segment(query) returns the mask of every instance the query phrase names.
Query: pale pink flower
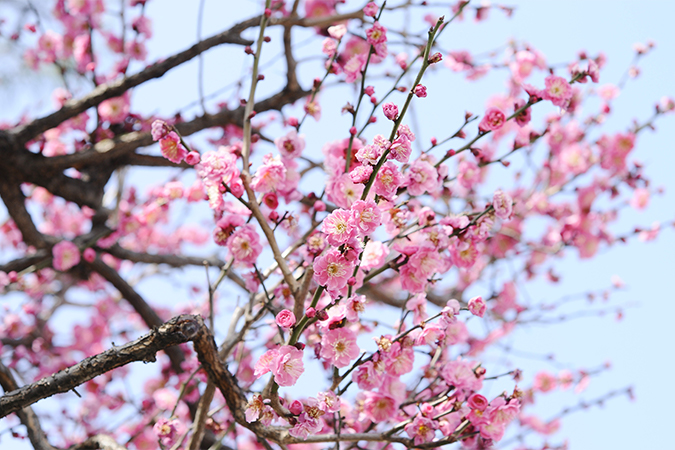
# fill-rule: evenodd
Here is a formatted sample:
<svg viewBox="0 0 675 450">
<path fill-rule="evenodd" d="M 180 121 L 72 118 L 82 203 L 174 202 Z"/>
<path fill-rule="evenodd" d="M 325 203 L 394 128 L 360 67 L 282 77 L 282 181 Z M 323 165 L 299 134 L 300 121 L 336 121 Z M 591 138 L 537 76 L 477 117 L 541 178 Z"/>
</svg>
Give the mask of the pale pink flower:
<svg viewBox="0 0 675 450">
<path fill-rule="evenodd" d="M 505 193 L 501 190 L 498 190 L 494 192 L 492 204 L 497 217 L 503 220 L 507 220 L 511 217 L 513 209 L 513 201 L 509 194 Z"/>
<path fill-rule="evenodd" d="M 275 190 L 286 179 L 286 169 L 279 156 L 273 156 L 272 154 L 268 154 L 263 157 L 263 164 L 259 167 L 254 176 L 251 183 L 251 186 L 255 191 L 265 193 Z"/>
<path fill-rule="evenodd" d="M 340 368 L 348 366 L 350 362 L 358 357 L 360 350 L 356 342 L 356 334 L 348 328 L 343 327 L 327 331 L 322 338 L 321 345 L 321 358 L 334 365 L 335 367 Z"/>
<path fill-rule="evenodd" d="M 380 168 L 373 186 L 375 193 L 389 200 L 393 198 L 396 194 L 397 189 L 405 182 L 405 177 L 401 174 L 394 162 L 388 161 Z"/>
<path fill-rule="evenodd" d="M 317 394 L 318 408 L 322 411 L 326 413 L 333 413 L 339 411 L 341 407 L 341 400 L 334 392 L 329 390 L 330 391 L 320 392 Z"/>
<path fill-rule="evenodd" d="M 288 158 L 297 158 L 301 155 L 305 147 L 304 135 L 298 135 L 296 130 L 292 129 L 286 136 L 275 139 L 275 144 L 283 157 Z"/>
<path fill-rule="evenodd" d="M 427 301 L 425 294 L 417 294 L 412 297 L 407 301 L 405 305 L 406 309 L 413 312 L 413 324 L 418 325 L 428 317 L 426 309 Z"/>
<path fill-rule="evenodd" d="M 348 300 L 347 305 L 345 309 L 345 316 L 347 320 L 354 322 L 358 321 L 359 314 L 365 311 L 365 306 L 367 303 L 367 298 L 363 295 L 352 295 Z"/>
<path fill-rule="evenodd" d="M 53 264 L 54 269 L 61 271 L 66 271 L 79 264 L 81 255 L 77 245 L 67 240 L 62 240 L 52 248 Z"/>
<path fill-rule="evenodd" d="M 363 10 L 365 16 L 374 17 L 378 14 L 379 8 L 375 2 L 370 2 L 368 3 L 367 3 Z"/>
<path fill-rule="evenodd" d="M 375 144 L 370 144 L 363 147 L 356 152 L 356 159 L 360 162 L 365 164 L 376 165 L 379 159 L 382 155 L 385 149 L 389 148 L 389 144 L 387 140 L 387 145 L 383 146 Z"/>
<path fill-rule="evenodd" d="M 361 390 L 371 390 L 379 388 L 382 384 L 384 378 L 382 370 L 378 370 L 377 365 L 371 361 L 369 361 L 358 366 L 352 374 L 352 379 L 358 386 Z"/>
<path fill-rule="evenodd" d="M 345 35 L 347 31 L 347 27 L 343 24 L 340 24 L 329 27 L 327 30 L 329 35 L 333 38 L 337 40 L 340 40 Z"/>
<path fill-rule="evenodd" d="M 55 62 L 57 58 L 61 57 L 63 50 L 63 36 L 55 31 L 48 30 L 38 39 L 38 49 L 44 61 L 50 63 Z"/>
<path fill-rule="evenodd" d="M 132 20 L 131 25 L 132 23 L 132 28 L 140 34 L 145 36 L 148 39 L 152 37 L 152 25 L 150 20 L 145 16 L 138 16 Z"/>
<path fill-rule="evenodd" d="M 324 286 L 331 291 L 338 291 L 344 288 L 347 284 L 348 279 L 352 276 L 354 265 L 353 261 L 348 261 L 336 248 L 328 251 L 325 255 L 318 257 L 314 262 L 314 275 L 315 279 L 320 285 Z"/>
<path fill-rule="evenodd" d="M 545 87 L 542 93 L 544 99 L 551 101 L 554 105 L 565 108 L 571 99 L 573 94 L 571 86 L 564 78 L 558 76 L 550 75 L 545 80 Z"/>
<path fill-rule="evenodd" d="M 354 183 L 360 183 L 364 184 L 368 182 L 372 174 L 373 170 L 373 166 L 369 165 L 361 165 L 357 166 L 350 170 L 349 175 L 351 179 Z"/>
<path fill-rule="evenodd" d="M 352 204 L 360 198 L 365 188 L 363 184 L 355 184 L 350 178 L 349 174 L 343 173 L 344 174 L 329 178 L 326 185 L 326 193 L 328 200 L 334 202 L 338 207 L 345 208 L 350 208 Z"/>
<path fill-rule="evenodd" d="M 352 204 L 351 209 L 353 216 L 353 220 L 359 235 L 360 236 L 367 236 L 373 233 L 381 223 L 381 214 L 380 210 L 373 200 L 368 200 L 366 201 L 358 200 Z"/>
<path fill-rule="evenodd" d="M 151 126 L 151 133 L 153 141 L 157 141 L 163 138 L 171 131 L 171 127 L 163 120 L 154 120 Z"/>
<path fill-rule="evenodd" d="M 394 159 L 400 162 L 405 163 L 409 162 L 410 155 L 412 151 L 411 141 L 408 136 L 404 134 L 400 134 L 392 143 L 390 147 L 390 152 L 387 158 L 390 159 Z"/>
<path fill-rule="evenodd" d="M 474 162 L 466 160 L 462 160 L 459 164 L 458 169 L 459 172 L 457 176 L 458 181 L 464 188 L 470 189 L 476 184 L 480 181 L 481 176 L 481 172 L 478 166 Z"/>
<path fill-rule="evenodd" d="M 411 166 L 407 174 L 408 178 L 408 192 L 412 195 L 417 196 L 422 195 L 427 192 L 434 193 L 440 188 L 440 184 L 438 181 L 438 173 L 435 167 L 427 161 L 419 157 Z"/>
<path fill-rule="evenodd" d="M 281 327 L 286 329 L 290 328 L 296 324 L 296 318 L 293 312 L 287 309 L 284 309 L 278 313 L 275 319 L 276 324 Z"/>
<path fill-rule="evenodd" d="M 356 224 L 352 212 L 344 209 L 336 209 L 328 216 L 324 220 L 322 224 L 322 232 L 326 234 L 328 243 L 334 246 L 339 246 L 348 242 L 356 236 L 357 232 Z"/>
<path fill-rule="evenodd" d="M 271 371 L 279 352 L 278 348 L 274 348 L 269 350 L 264 354 L 260 358 L 255 365 L 254 370 L 254 377 L 258 378 L 266 373 Z"/>
<path fill-rule="evenodd" d="M 258 394 L 254 394 L 251 399 L 247 404 L 245 411 L 245 416 L 248 423 L 258 420 L 266 405 L 263 402 L 262 396 Z"/>
<path fill-rule="evenodd" d="M 306 17 L 320 17 L 329 16 L 335 14 L 335 0 L 309 0 L 305 2 L 305 9 Z"/>
<path fill-rule="evenodd" d="M 545 371 L 541 371 L 535 375 L 533 386 L 533 390 L 545 393 L 555 389 L 557 386 L 557 378 L 553 375 Z"/>
<path fill-rule="evenodd" d="M 468 307 L 469 311 L 474 315 L 479 317 L 483 317 L 487 307 L 484 301 L 480 295 L 469 300 Z"/>
<path fill-rule="evenodd" d="M 443 343 L 445 338 L 445 333 L 439 324 L 433 323 L 435 324 L 426 324 L 415 340 L 415 345 L 428 345 L 433 346 L 439 343 Z"/>
<path fill-rule="evenodd" d="M 303 359 L 303 352 L 294 346 L 288 345 L 284 345 L 279 348 L 273 360 L 270 364 L 270 368 L 274 376 L 275 382 L 280 386 L 291 386 L 295 384 L 300 376 L 304 371 Z"/>
<path fill-rule="evenodd" d="M 393 397 L 375 392 L 365 392 L 365 399 L 363 405 L 363 412 L 372 422 L 379 423 L 390 419 L 395 416 L 398 403 Z"/>
<path fill-rule="evenodd" d="M 384 353 L 383 358 L 386 368 L 386 374 L 397 377 L 410 372 L 413 368 L 414 358 L 414 352 L 412 347 L 402 346 L 400 341 L 393 343 L 388 351 Z"/>
<path fill-rule="evenodd" d="M 130 108 L 129 95 L 128 93 L 122 96 L 105 100 L 99 104 L 98 109 L 100 120 L 109 122 L 113 124 L 121 123 L 128 116 Z"/>
<path fill-rule="evenodd" d="M 183 161 L 188 152 L 182 144 L 177 133 L 171 131 L 159 140 L 160 147 L 162 155 L 168 160 L 177 164 Z"/>
<path fill-rule="evenodd" d="M 494 131 L 499 129 L 503 127 L 506 122 L 506 117 L 503 111 L 496 107 L 489 107 L 486 111 L 479 125 L 479 131 L 483 132 L 490 131 Z"/>
<path fill-rule="evenodd" d="M 364 270 L 369 270 L 381 266 L 385 262 L 386 258 L 389 253 L 389 249 L 386 245 L 379 241 L 370 240 L 366 245 L 362 255 L 361 268 Z"/>
<path fill-rule="evenodd" d="M 247 224 L 234 231 L 227 241 L 227 246 L 236 261 L 242 263 L 248 267 L 253 265 L 262 251 L 262 247 L 259 236 L 255 228 L 252 224 Z"/>
<path fill-rule="evenodd" d="M 462 359 L 448 362 L 443 368 L 441 373 L 443 378 L 447 384 L 455 387 L 455 389 L 459 390 L 463 389 L 471 391 L 477 391 L 481 389 L 482 385 L 482 376 L 478 377 L 474 371 L 474 368 L 478 364 Z"/>
<path fill-rule="evenodd" d="M 634 192 L 632 197 L 630 201 L 630 206 L 638 210 L 642 210 L 646 208 L 649 202 L 650 197 L 650 193 L 648 189 L 642 188 L 637 188 Z"/>
</svg>

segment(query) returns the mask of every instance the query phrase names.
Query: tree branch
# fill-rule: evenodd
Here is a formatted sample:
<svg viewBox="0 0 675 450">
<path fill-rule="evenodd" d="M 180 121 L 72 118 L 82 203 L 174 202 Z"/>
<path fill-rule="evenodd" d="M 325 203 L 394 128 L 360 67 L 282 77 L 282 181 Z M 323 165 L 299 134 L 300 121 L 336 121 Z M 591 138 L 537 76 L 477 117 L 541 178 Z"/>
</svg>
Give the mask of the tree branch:
<svg viewBox="0 0 675 450">
<path fill-rule="evenodd" d="M 192 340 L 204 325 L 202 320 L 198 316 L 182 315 L 173 318 L 145 335 L 131 342 L 121 346 L 112 348 L 100 354 L 89 357 L 79 363 L 29 385 L 19 388 L 15 388 L 0 398 L 0 418 L 4 417 L 13 412 L 18 411 L 42 399 L 50 397 L 56 394 L 67 392 L 97 376 L 135 361 L 154 362 L 158 351 Z M 0 380 L 4 380 L 6 375 L 2 374 Z"/>
</svg>

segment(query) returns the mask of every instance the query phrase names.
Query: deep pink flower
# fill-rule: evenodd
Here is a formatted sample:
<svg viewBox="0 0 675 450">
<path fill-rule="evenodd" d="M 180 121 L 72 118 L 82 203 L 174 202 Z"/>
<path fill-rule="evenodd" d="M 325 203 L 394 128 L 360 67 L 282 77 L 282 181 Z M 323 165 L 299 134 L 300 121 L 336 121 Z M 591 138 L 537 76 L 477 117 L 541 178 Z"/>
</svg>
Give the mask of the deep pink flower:
<svg viewBox="0 0 675 450">
<path fill-rule="evenodd" d="M 506 122 L 506 117 L 503 111 L 496 107 L 489 107 L 486 111 L 479 125 L 480 132 L 493 131 L 500 129 Z"/>
<path fill-rule="evenodd" d="M 383 105 L 383 112 L 386 118 L 393 121 L 397 119 L 399 113 L 398 108 L 395 104 L 391 102 L 388 102 Z"/>
<path fill-rule="evenodd" d="M 348 366 L 350 362 L 358 357 L 360 350 L 356 342 L 356 334 L 348 328 L 336 328 L 338 329 L 328 330 L 324 335 L 321 342 L 321 358 L 334 365 L 335 367 L 340 368 Z"/>
<path fill-rule="evenodd" d="M 275 319 L 276 322 L 280 327 L 288 329 L 295 325 L 296 321 L 296 318 L 292 311 L 288 310 L 289 309 L 284 309 L 278 313 Z"/>
<path fill-rule="evenodd" d="M 90 248 L 86 248 L 83 252 L 82 255 L 85 260 L 86 261 L 91 263 L 92 262 L 96 259 L 96 252 L 93 248 L 89 247 Z"/>
<path fill-rule="evenodd" d="M 61 271 L 66 271 L 79 264 L 81 255 L 77 245 L 67 240 L 62 240 L 52 248 L 53 264 L 54 269 Z"/>
<path fill-rule="evenodd" d="M 180 141 L 180 138 L 177 133 L 171 131 L 164 136 L 159 142 L 162 155 L 168 160 L 177 164 L 183 161 L 188 152 L 184 147 Z"/>
<path fill-rule="evenodd" d="M 528 124 L 531 120 L 531 109 L 532 108 L 528 107 L 517 115 L 514 118 L 519 127 L 523 127 Z M 514 112 L 526 105 L 526 100 L 520 99 L 515 102 L 514 107 Z"/>
<path fill-rule="evenodd" d="M 470 396 L 468 400 L 468 406 L 472 409 L 483 411 L 488 407 L 489 403 L 487 399 L 483 396 L 475 393 Z"/>
<path fill-rule="evenodd" d="M 153 427 L 153 431 L 157 437 L 165 447 L 169 447 L 173 446 L 180 434 L 179 430 L 180 424 L 177 419 L 168 420 L 164 418 L 159 418 Z"/>
<path fill-rule="evenodd" d="M 424 85 L 418 84 L 414 89 L 414 93 L 417 97 L 422 98 L 427 97 L 427 89 Z"/>
<path fill-rule="evenodd" d="M 406 425 L 404 429 L 410 438 L 414 439 L 414 444 L 417 445 L 432 441 L 435 435 L 435 430 L 438 429 L 438 424 L 431 419 L 418 414 L 412 422 Z"/>
</svg>

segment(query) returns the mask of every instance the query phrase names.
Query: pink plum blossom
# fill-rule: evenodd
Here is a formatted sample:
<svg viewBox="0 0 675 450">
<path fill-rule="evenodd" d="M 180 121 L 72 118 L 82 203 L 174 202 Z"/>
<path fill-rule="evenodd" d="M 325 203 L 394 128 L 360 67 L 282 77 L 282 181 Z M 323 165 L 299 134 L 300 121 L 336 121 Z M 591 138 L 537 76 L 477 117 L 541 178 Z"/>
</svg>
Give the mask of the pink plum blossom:
<svg viewBox="0 0 675 450">
<path fill-rule="evenodd" d="M 329 250 L 326 254 L 316 259 L 314 263 L 314 276 L 317 282 L 321 285 L 332 291 L 338 291 L 346 286 L 348 280 L 352 275 L 354 263 L 349 261 L 337 250 Z"/>
<path fill-rule="evenodd" d="M 281 327 L 286 329 L 290 328 L 295 325 L 296 321 L 295 316 L 291 310 L 284 309 L 278 313 L 275 319 L 276 324 Z"/>
<path fill-rule="evenodd" d="M 499 129 L 503 127 L 506 122 L 506 117 L 504 113 L 501 109 L 494 107 L 489 107 L 486 111 L 479 125 L 479 130 L 482 132 L 490 131 L 494 131 Z"/>
<path fill-rule="evenodd" d="M 258 234 L 254 226 L 250 224 L 247 224 L 234 231 L 227 241 L 227 246 L 235 259 L 237 261 L 249 267 L 253 265 L 262 251 L 262 245 Z"/>
<path fill-rule="evenodd" d="M 474 315 L 479 317 L 483 317 L 485 312 L 487 308 L 485 303 L 481 296 L 477 296 L 469 300 L 468 307 L 470 312 Z"/>
<path fill-rule="evenodd" d="M 77 245 L 67 240 L 63 240 L 52 247 L 53 263 L 53 267 L 57 270 L 62 271 L 66 271 L 79 264 L 81 255 Z"/>
<path fill-rule="evenodd" d="M 335 367 L 340 368 L 348 366 L 350 362 L 358 357 L 360 350 L 356 342 L 356 334 L 348 328 L 336 328 L 338 329 L 329 330 L 325 333 L 321 341 L 321 358 L 334 365 Z"/>
<path fill-rule="evenodd" d="M 493 196 L 493 200 L 492 205 L 495 211 L 495 215 L 499 218 L 503 220 L 507 220 L 511 217 L 513 209 L 513 201 L 511 197 L 506 193 L 501 190 L 496 190 Z"/>
<path fill-rule="evenodd" d="M 302 360 L 303 352 L 294 346 L 288 345 L 284 345 L 278 348 L 278 351 L 270 363 L 270 369 L 274 376 L 275 382 L 280 386 L 291 386 L 295 384 L 300 376 L 304 371 L 304 365 Z"/>
</svg>

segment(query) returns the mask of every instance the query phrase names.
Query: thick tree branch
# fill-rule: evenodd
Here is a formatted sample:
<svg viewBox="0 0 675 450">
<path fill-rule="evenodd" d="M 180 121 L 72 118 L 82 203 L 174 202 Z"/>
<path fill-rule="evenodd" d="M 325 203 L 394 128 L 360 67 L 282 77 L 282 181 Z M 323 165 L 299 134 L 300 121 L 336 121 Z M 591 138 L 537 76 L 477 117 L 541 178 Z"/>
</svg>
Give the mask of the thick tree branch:
<svg viewBox="0 0 675 450">
<path fill-rule="evenodd" d="M 203 322 L 199 317 L 188 315 L 182 315 L 173 318 L 145 335 L 131 342 L 121 346 L 112 348 L 100 354 L 89 357 L 79 363 L 29 385 L 19 388 L 15 388 L 0 398 L 0 418 L 17 411 L 42 399 L 50 397 L 56 394 L 67 392 L 97 376 L 135 361 L 154 362 L 158 351 L 167 349 L 173 346 L 187 342 L 193 339 L 203 326 Z M 4 374 L 1 379 L 4 380 Z"/>
<path fill-rule="evenodd" d="M 28 437 L 35 450 L 56 450 L 48 441 L 46 436 L 42 428 L 38 417 L 31 407 L 26 406 L 15 410 L 21 422 L 27 429 Z M 7 367 L 0 362 L 0 384 L 5 392 L 17 390 L 19 388 L 13 376 Z M 2 405 L 0 402 L 0 414 L 3 410 Z"/>
<path fill-rule="evenodd" d="M 188 265 L 203 266 L 206 262 L 209 266 L 223 268 L 226 264 L 225 262 L 216 257 L 203 257 L 176 255 L 171 254 L 161 255 L 136 252 L 125 249 L 117 244 L 113 246 L 102 250 L 118 258 L 136 262 L 151 264 L 166 264 L 173 267 L 183 267 Z M 228 270 L 226 276 L 243 289 L 246 289 L 244 280 L 231 270 Z"/>
<path fill-rule="evenodd" d="M 154 328 L 162 325 L 163 321 L 149 304 L 121 277 L 117 271 L 106 264 L 101 259 L 97 258 L 92 263 L 88 263 L 94 271 L 98 273 L 115 287 L 141 317 L 149 328 Z M 166 352 L 170 359 L 173 370 L 177 373 L 183 373 L 181 365 L 184 360 L 184 354 L 177 348 L 168 348 Z"/>
<path fill-rule="evenodd" d="M 251 45 L 251 41 L 241 38 L 240 33 L 251 25 L 246 21 L 235 25 L 230 29 L 202 41 L 183 51 L 154 64 L 140 72 L 131 76 L 100 85 L 84 97 L 66 102 L 61 109 L 44 117 L 35 120 L 29 124 L 19 127 L 11 132 L 19 144 L 24 144 L 44 132 L 104 101 L 111 98 L 120 96 L 130 89 L 152 79 L 161 77 L 170 70 L 188 61 L 202 53 L 216 46 L 223 44 Z"/>
</svg>

